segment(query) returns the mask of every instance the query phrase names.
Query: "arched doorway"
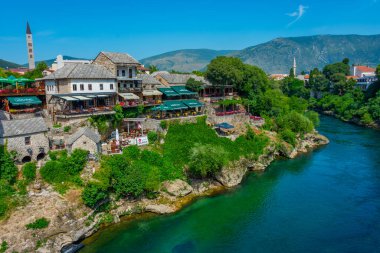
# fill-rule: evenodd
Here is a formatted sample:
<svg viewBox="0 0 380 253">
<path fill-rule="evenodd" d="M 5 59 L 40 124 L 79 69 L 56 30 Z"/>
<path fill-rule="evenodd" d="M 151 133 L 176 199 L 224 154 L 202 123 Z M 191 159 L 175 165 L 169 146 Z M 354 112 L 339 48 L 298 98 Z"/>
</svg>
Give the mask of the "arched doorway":
<svg viewBox="0 0 380 253">
<path fill-rule="evenodd" d="M 41 153 L 37 155 L 37 161 L 39 161 L 45 158 L 45 153 Z"/>
<path fill-rule="evenodd" d="M 22 163 L 32 162 L 30 161 L 32 160 L 31 156 L 26 156 L 22 158 Z"/>
</svg>

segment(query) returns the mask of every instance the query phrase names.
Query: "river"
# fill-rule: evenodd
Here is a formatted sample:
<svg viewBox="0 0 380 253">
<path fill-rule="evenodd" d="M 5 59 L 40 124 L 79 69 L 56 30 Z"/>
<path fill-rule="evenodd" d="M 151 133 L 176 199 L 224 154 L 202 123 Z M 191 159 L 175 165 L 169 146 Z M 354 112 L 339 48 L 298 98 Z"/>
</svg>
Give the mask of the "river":
<svg viewBox="0 0 380 253">
<path fill-rule="evenodd" d="M 175 214 L 162 216 L 149 215 L 136 220 L 115 225 L 103 230 L 83 243 L 87 244 L 81 252 L 158 252 L 188 253 L 197 252 L 234 252 L 319 252 L 380 252 L 380 132 L 348 124 L 329 117 L 322 117 L 319 132 L 330 139 L 330 144 L 315 151 L 292 160 L 275 161 L 264 173 L 250 173 L 241 186 L 218 196 L 202 198 Z"/>
</svg>

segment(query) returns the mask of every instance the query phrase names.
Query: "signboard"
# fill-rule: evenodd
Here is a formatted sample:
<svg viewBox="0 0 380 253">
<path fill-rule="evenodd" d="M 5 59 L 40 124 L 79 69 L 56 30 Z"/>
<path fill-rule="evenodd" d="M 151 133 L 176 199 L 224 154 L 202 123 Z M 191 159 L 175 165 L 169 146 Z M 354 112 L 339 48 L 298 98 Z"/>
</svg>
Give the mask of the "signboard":
<svg viewBox="0 0 380 253">
<path fill-rule="evenodd" d="M 137 145 L 139 146 L 148 145 L 149 143 L 147 136 L 144 136 L 136 138 Z"/>
</svg>

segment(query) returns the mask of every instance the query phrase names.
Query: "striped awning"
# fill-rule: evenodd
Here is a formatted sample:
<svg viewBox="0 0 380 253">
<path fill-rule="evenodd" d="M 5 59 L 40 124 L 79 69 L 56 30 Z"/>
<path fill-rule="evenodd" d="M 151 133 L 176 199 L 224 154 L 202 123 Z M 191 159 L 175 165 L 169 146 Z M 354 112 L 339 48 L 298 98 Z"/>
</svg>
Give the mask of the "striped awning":
<svg viewBox="0 0 380 253">
<path fill-rule="evenodd" d="M 119 93 L 118 95 L 122 97 L 126 100 L 138 100 L 140 99 L 139 96 L 136 95 L 132 93 Z"/>
<path fill-rule="evenodd" d="M 162 94 L 160 91 L 156 90 L 144 90 L 143 92 L 143 96 L 161 96 Z"/>
<path fill-rule="evenodd" d="M 92 100 L 92 98 L 84 96 L 73 96 L 73 98 L 75 98 L 81 101 L 85 101 Z"/>
</svg>

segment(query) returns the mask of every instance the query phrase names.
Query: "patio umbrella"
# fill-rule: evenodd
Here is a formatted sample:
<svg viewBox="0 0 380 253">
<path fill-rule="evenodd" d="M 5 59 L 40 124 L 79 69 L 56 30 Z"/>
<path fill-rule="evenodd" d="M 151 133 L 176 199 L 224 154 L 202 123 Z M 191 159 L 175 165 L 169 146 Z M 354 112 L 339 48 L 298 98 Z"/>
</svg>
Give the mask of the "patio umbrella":
<svg viewBox="0 0 380 253">
<path fill-rule="evenodd" d="M 117 145 L 119 145 L 119 132 L 117 128 L 115 132 L 115 137 Z"/>
</svg>

